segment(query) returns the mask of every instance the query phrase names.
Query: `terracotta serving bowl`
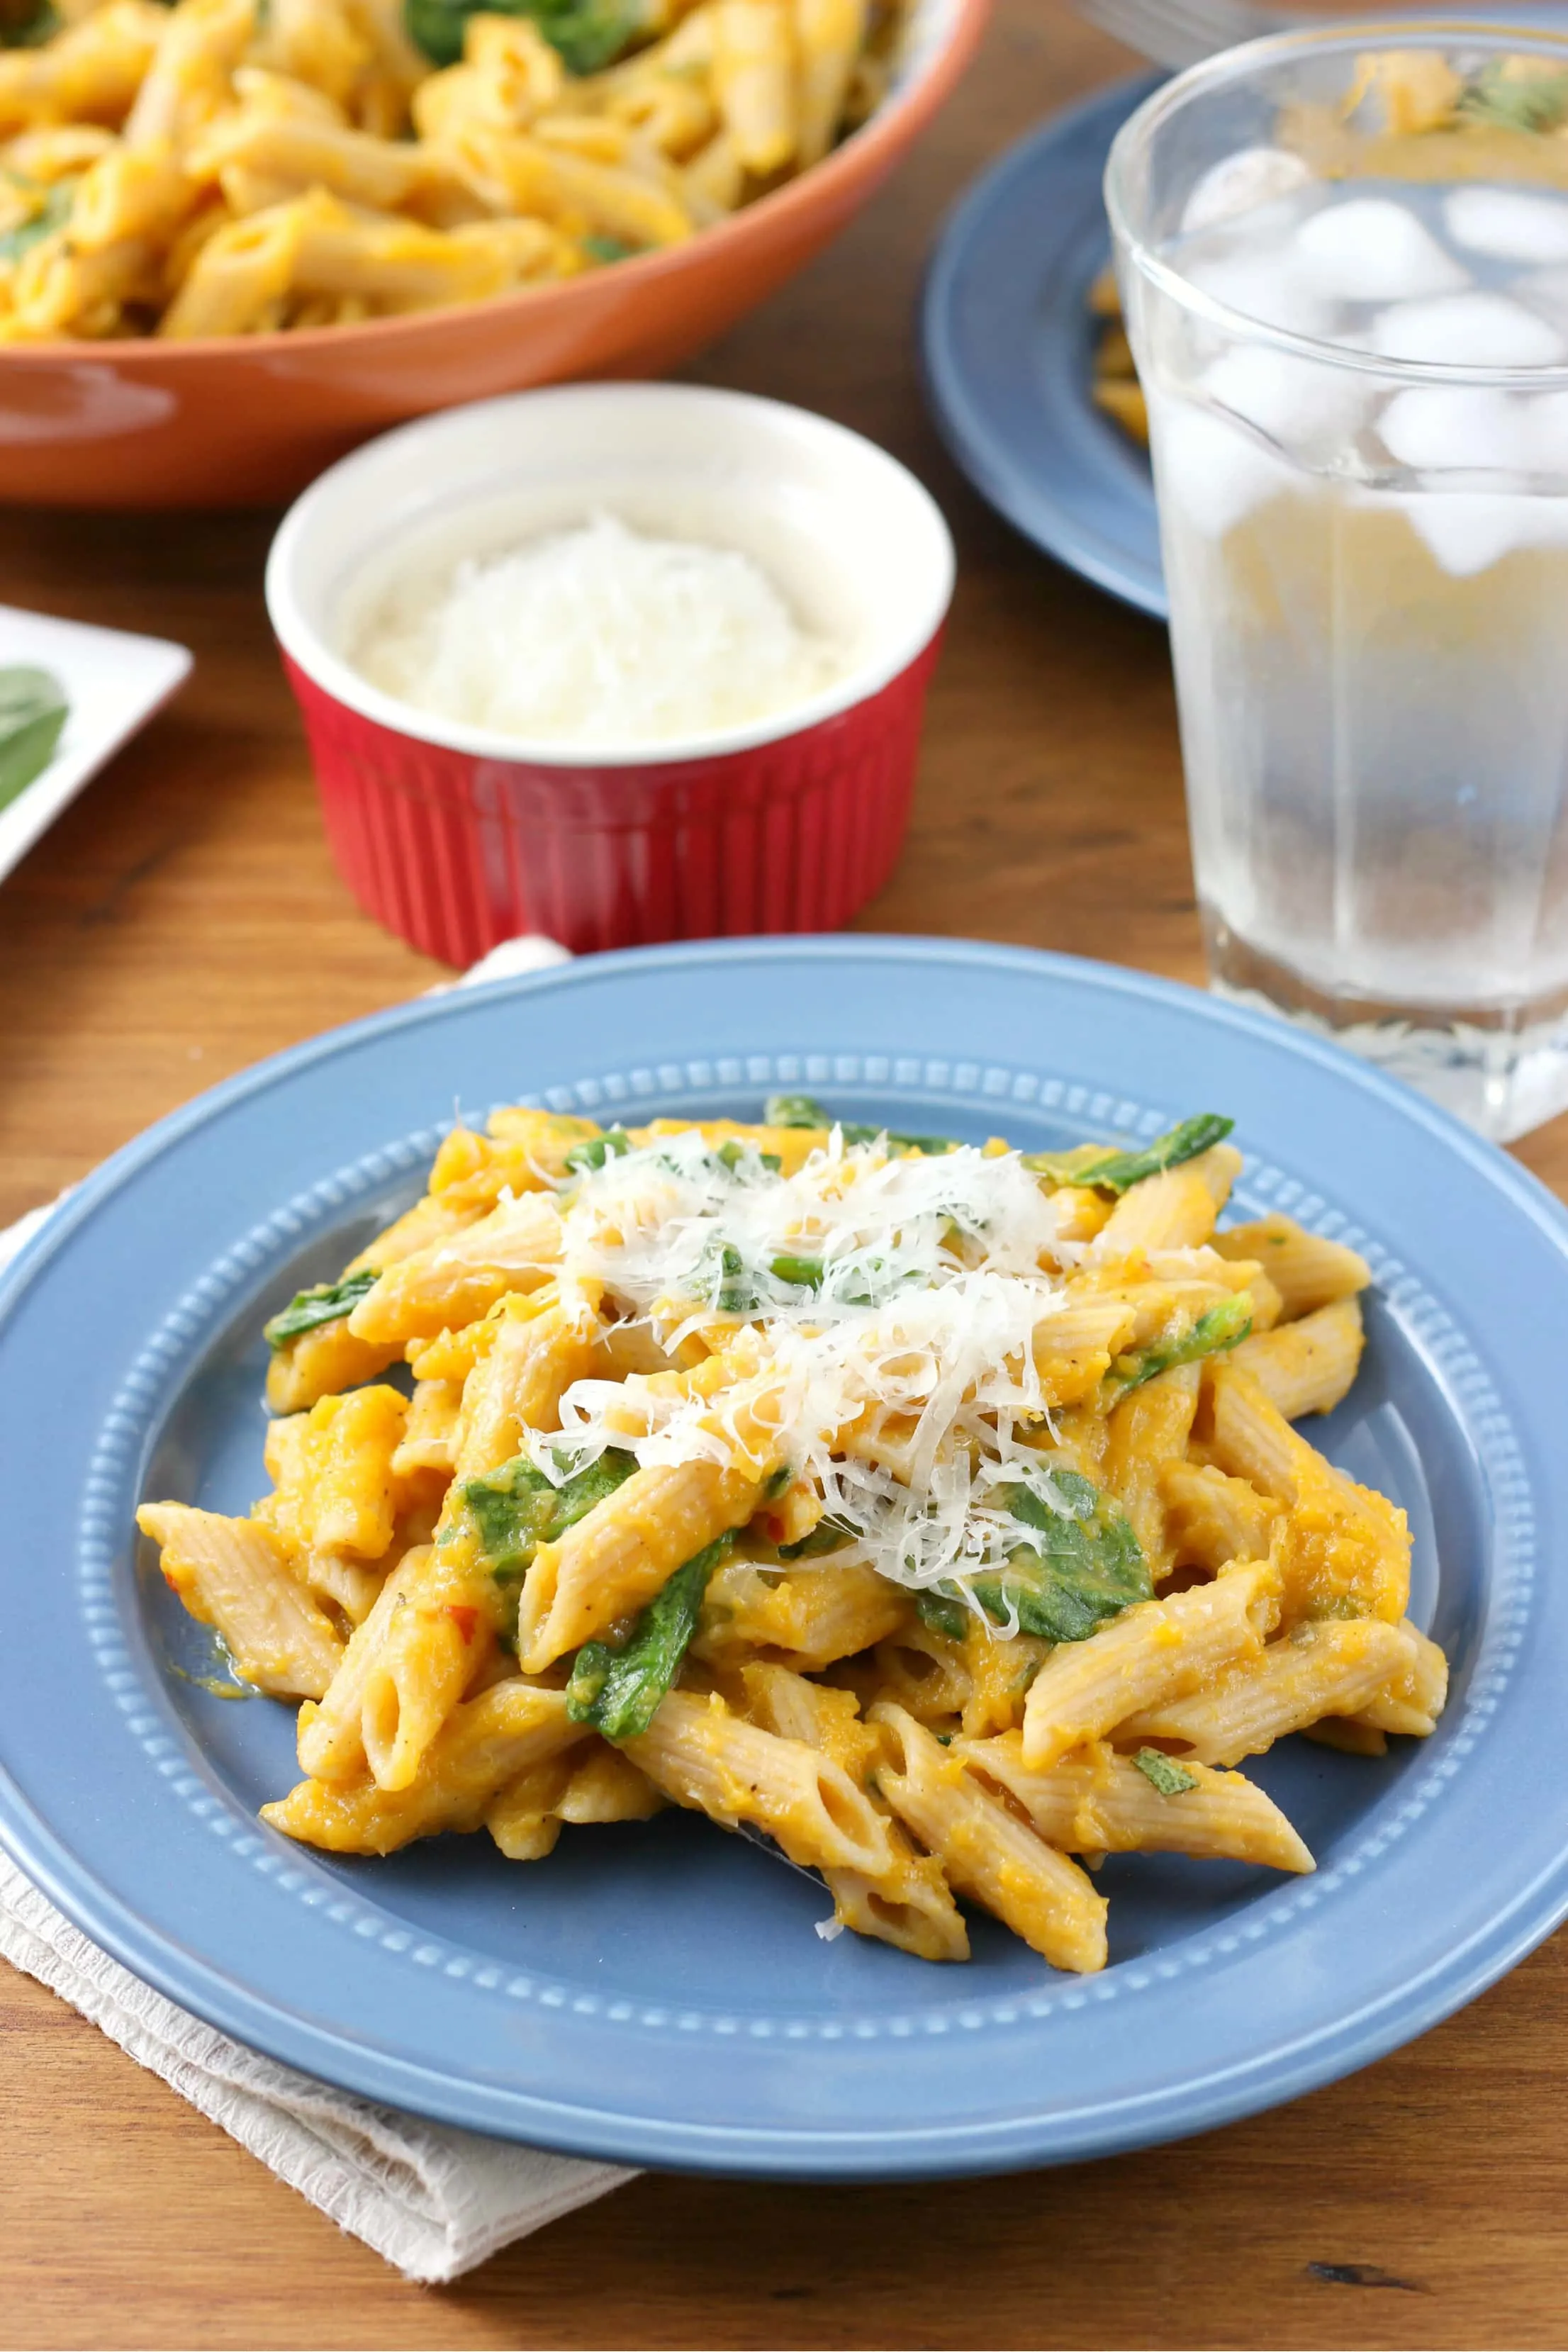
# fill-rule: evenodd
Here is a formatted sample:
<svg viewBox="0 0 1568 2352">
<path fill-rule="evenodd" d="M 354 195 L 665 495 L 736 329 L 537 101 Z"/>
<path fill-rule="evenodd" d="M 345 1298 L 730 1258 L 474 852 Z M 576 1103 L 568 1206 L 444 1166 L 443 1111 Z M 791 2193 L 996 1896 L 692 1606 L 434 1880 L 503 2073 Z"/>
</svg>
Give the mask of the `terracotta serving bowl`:
<svg viewBox="0 0 1568 2352">
<path fill-rule="evenodd" d="M 0 500 L 98 508 L 171 508 L 267 503 L 288 497 L 364 437 L 417 415 L 502 393 L 578 378 L 646 376 L 662 372 L 731 325 L 812 257 L 864 204 L 941 105 L 974 50 L 989 0 L 916 0 L 894 89 L 875 116 L 830 155 L 793 182 L 681 247 L 494 300 L 322 331 L 186 341 L 64 342 L 0 351 Z"/>
</svg>

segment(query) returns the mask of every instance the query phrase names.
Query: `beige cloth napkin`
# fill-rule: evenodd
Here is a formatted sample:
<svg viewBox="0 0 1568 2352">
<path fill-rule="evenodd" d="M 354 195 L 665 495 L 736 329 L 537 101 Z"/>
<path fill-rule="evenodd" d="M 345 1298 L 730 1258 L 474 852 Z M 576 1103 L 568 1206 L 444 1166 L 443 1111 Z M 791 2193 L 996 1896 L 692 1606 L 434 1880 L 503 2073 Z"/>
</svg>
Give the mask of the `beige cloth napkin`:
<svg viewBox="0 0 1568 2352">
<path fill-rule="evenodd" d="M 573 2159 L 436 2125 L 342 2093 L 244 2047 L 184 2011 L 132 1975 L 68 1923 L 4 1854 L 0 1853 L 0 1955 L 57 1992 L 329 2216 L 412 2279 L 425 2283 L 449 2282 L 498 2250 L 635 2177 L 617 2166 Z M 458 986 L 567 961 L 566 950 L 546 939 L 510 940 L 473 969 Z M 46 1207 L 0 1234 L 0 1267 L 52 1211 Z"/>
</svg>

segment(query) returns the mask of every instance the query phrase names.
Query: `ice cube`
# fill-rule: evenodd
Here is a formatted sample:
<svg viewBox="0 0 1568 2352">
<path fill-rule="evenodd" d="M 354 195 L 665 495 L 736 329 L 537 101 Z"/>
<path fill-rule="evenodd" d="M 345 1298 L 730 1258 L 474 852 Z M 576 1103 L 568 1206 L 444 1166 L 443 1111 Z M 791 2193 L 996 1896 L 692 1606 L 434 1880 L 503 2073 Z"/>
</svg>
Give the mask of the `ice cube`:
<svg viewBox="0 0 1568 2352">
<path fill-rule="evenodd" d="M 1540 310 L 1560 325 L 1568 324 L 1568 267 L 1560 266 L 1533 271 L 1515 280 L 1512 291 Z"/>
<path fill-rule="evenodd" d="M 1336 308 L 1301 282 L 1300 274 L 1292 269 L 1287 249 L 1226 252 L 1180 263 L 1184 275 L 1194 286 L 1245 318 L 1304 336 L 1321 339 L 1332 333 L 1338 319 Z"/>
<path fill-rule="evenodd" d="M 1536 396 L 1521 404 L 1521 444 L 1524 454 L 1522 461 L 1533 474 L 1568 476 L 1568 393 L 1561 392 Z"/>
<path fill-rule="evenodd" d="M 1414 362 L 1478 368 L 1547 365 L 1568 355 L 1564 336 L 1540 315 L 1500 295 L 1475 290 L 1428 300 L 1403 302 L 1378 314 L 1371 325 L 1368 348 L 1387 357 Z"/>
<path fill-rule="evenodd" d="M 1466 272 L 1406 206 L 1384 198 L 1362 197 L 1330 205 L 1310 216 L 1294 234 L 1293 255 L 1303 284 L 1325 298 L 1352 302 L 1434 297 L 1456 292 L 1469 282 Z"/>
<path fill-rule="evenodd" d="M 1216 403 L 1249 422 L 1273 440 L 1291 448 L 1341 439 L 1352 431 L 1359 420 L 1364 396 L 1353 372 L 1256 345 L 1233 345 L 1210 367 L 1205 379 L 1205 389 Z"/>
<path fill-rule="evenodd" d="M 1190 404 L 1156 395 L 1151 403 L 1151 420 L 1159 489 L 1203 535 L 1221 539 L 1274 495 L 1293 486 L 1290 471 L 1237 426 Z"/>
<path fill-rule="evenodd" d="M 1203 230 L 1273 202 L 1312 182 L 1312 171 L 1302 158 L 1279 147 L 1258 146 L 1241 150 L 1220 161 L 1201 177 L 1189 194 L 1181 220 L 1183 234 Z"/>
<path fill-rule="evenodd" d="M 1457 189 L 1445 200 L 1444 215 L 1447 230 L 1455 242 L 1475 252 L 1501 259 L 1545 264 L 1568 260 L 1568 205 L 1559 199 L 1498 187 L 1474 186 Z"/>
<path fill-rule="evenodd" d="M 1527 497 L 1510 497 L 1481 493 L 1413 493 L 1400 502 L 1414 527 L 1444 570 L 1454 577 L 1469 577 L 1488 570 L 1505 555 L 1531 543 L 1536 529 L 1535 502 Z"/>
<path fill-rule="evenodd" d="M 1501 393 L 1482 387 L 1412 387 L 1394 394 L 1383 411 L 1377 432 L 1390 453 L 1400 464 L 1426 471 L 1482 470 L 1519 467 L 1522 461 L 1525 436 L 1523 406 Z"/>
<path fill-rule="evenodd" d="M 1404 513 L 1445 571 L 1452 577 L 1469 577 L 1484 572 L 1510 553 L 1540 542 L 1547 520 L 1541 509 L 1558 502 L 1538 500 L 1526 493 L 1451 488 L 1426 488 L 1395 494 L 1387 500 Z"/>
</svg>

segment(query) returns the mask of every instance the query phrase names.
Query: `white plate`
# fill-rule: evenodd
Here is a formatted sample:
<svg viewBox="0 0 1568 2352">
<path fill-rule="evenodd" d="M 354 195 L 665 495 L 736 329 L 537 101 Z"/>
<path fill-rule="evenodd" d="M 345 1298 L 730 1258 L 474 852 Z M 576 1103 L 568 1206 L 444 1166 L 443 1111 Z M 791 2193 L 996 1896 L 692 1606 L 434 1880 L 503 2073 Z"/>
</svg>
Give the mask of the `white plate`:
<svg viewBox="0 0 1568 2352">
<path fill-rule="evenodd" d="M 0 606 L 0 666 L 25 664 L 47 668 L 58 678 L 68 700 L 68 714 L 57 752 L 46 770 L 0 813 L 0 880 L 7 875 L 86 783 L 174 692 L 193 667 L 190 651 L 173 643 Z"/>
</svg>

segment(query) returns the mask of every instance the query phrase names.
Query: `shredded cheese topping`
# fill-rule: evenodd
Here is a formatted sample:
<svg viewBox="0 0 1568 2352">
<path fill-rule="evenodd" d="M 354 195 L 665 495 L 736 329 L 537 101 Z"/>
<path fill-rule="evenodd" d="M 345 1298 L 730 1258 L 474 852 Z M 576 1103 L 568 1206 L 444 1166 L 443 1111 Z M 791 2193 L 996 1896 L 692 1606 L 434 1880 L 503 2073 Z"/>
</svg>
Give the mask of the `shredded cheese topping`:
<svg viewBox="0 0 1568 2352">
<path fill-rule="evenodd" d="M 864 1562 L 917 1589 L 1001 1562 L 1019 1534 L 1003 1491 L 1023 1481 L 1060 1509 L 1035 1437 L 1052 1434 L 1034 1353 L 1036 1331 L 1063 1303 L 1056 1271 L 1079 1253 L 1059 1233 L 1057 1208 L 1017 1154 L 962 1148 L 945 1155 L 893 1157 L 883 1143 L 847 1146 L 837 1131 L 789 1178 L 767 1166 L 754 1146 L 729 1147 L 728 1160 L 692 1130 L 626 1152 L 584 1175 L 563 1218 L 562 1285 L 593 1282 L 622 1317 L 647 1323 L 668 1351 L 700 1332 L 710 1349 L 725 1349 L 738 1376 L 715 1397 L 669 1378 L 574 1383 L 562 1402 L 560 1435 L 535 1440 L 538 1465 L 557 1478 L 615 1445 L 633 1452 L 640 1465 L 755 1457 L 757 1423 L 765 1423 L 791 1472 L 818 1487 L 826 1517 L 849 1537 L 835 1562 Z"/>
</svg>

